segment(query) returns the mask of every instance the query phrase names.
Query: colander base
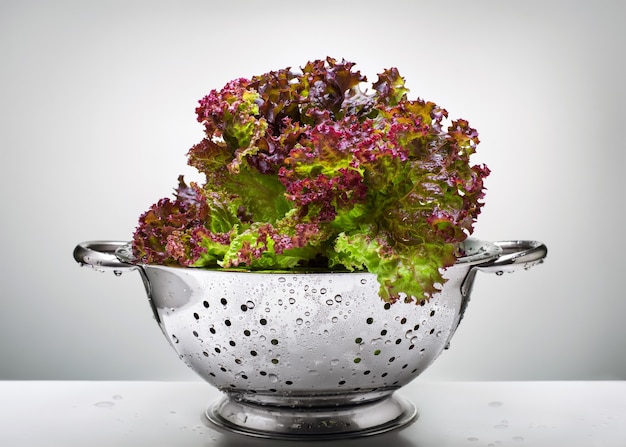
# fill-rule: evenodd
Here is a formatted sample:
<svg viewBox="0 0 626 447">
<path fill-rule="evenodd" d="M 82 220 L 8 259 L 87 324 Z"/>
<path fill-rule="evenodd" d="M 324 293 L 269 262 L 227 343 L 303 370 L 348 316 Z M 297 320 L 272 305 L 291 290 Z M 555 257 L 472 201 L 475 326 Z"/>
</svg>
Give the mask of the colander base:
<svg viewBox="0 0 626 447">
<path fill-rule="evenodd" d="M 264 438 L 281 439 L 342 439 L 380 434 L 403 426 L 415 420 L 418 416 L 415 404 L 394 394 L 377 401 L 344 406 L 319 408 L 297 408 L 253 404 L 236 400 L 228 396 L 223 397 L 208 408 L 205 414 L 209 421 L 217 426 L 235 433 Z"/>
</svg>

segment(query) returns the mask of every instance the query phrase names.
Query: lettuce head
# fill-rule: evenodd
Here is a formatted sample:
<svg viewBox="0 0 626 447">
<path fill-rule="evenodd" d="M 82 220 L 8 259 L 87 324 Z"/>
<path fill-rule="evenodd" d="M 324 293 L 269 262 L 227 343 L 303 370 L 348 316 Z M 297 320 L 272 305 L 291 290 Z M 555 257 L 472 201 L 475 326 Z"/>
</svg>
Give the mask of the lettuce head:
<svg viewBox="0 0 626 447">
<path fill-rule="evenodd" d="M 188 151 L 188 163 L 204 175 L 204 181 L 187 184 L 181 176 L 172 198 L 162 198 L 141 216 L 132 241 L 134 254 L 141 263 L 189 267 L 258 270 L 318 270 L 368 271 L 378 276 L 381 298 L 392 303 L 400 298 L 420 302 L 433 296 L 444 285 L 443 270 L 456 262 L 456 246 L 471 234 L 482 204 L 488 167 L 469 163 L 479 142 L 478 133 L 463 119 L 449 120 L 447 111 L 430 101 L 408 98 L 408 90 L 396 67 L 384 70 L 369 90 L 363 88 L 366 78 L 354 69 L 354 63 L 327 58 L 309 62 L 298 70 L 287 68 L 229 82 L 220 90 L 213 90 L 200 100 L 195 113 L 204 130 L 204 138 Z"/>
</svg>

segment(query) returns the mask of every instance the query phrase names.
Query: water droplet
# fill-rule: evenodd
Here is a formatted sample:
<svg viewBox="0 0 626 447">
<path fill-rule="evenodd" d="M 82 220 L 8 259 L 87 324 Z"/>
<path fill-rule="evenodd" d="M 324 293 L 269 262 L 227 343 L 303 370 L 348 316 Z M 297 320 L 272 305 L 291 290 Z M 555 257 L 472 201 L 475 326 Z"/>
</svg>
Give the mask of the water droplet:
<svg viewBox="0 0 626 447">
<path fill-rule="evenodd" d="M 337 303 L 341 303 L 342 300 L 342 296 L 339 294 L 334 297 L 334 298 Z"/>
<path fill-rule="evenodd" d="M 278 300 L 278 305 L 283 305 L 283 300 L 281 299 Z"/>
<path fill-rule="evenodd" d="M 321 294 L 325 294 L 327 293 L 327 289 L 323 288 L 321 288 L 320 291 Z"/>
<path fill-rule="evenodd" d="M 237 414 L 237 418 L 241 423 L 245 423 L 247 420 L 248 416 L 244 413 L 239 413 Z"/>
<path fill-rule="evenodd" d="M 265 310 L 265 312 L 269 313 L 270 312 L 270 308 L 268 307 L 266 307 Z"/>
<path fill-rule="evenodd" d="M 299 318 L 297 319 L 296 320 L 296 324 L 298 325 L 302 325 L 303 323 L 303 319 Z"/>
<path fill-rule="evenodd" d="M 319 372 L 316 370 L 309 370 L 309 374 L 317 376 L 318 374 L 319 376 Z"/>
<path fill-rule="evenodd" d="M 248 309 L 253 309 L 255 306 L 254 302 L 250 301 L 248 301 L 247 300 L 246 305 Z"/>
<path fill-rule="evenodd" d="M 501 276 L 505 273 L 502 271 L 497 271 L 496 274 L 497 276 Z"/>
<path fill-rule="evenodd" d="M 114 275 L 118 277 L 122 275 L 123 272 L 119 270 L 115 270 L 113 271 Z"/>
<path fill-rule="evenodd" d="M 362 284 L 366 284 L 367 282 L 367 280 L 365 279 L 361 279 L 360 282 Z"/>
<path fill-rule="evenodd" d="M 316 294 L 317 293 L 317 289 L 313 288 L 312 290 L 311 288 L 311 293 Z"/>
<path fill-rule="evenodd" d="M 290 294 L 294 294 L 295 292 L 295 290 L 294 289 L 290 289 L 289 292 Z M 290 303 L 292 304 L 294 303 L 291 303 L 292 299 L 293 298 L 290 298 Z"/>
<path fill-rule="evenodd" d="M 415 344 L 418 342 L 418 338 L 416 335 L 414 338 L 413 336 L 410 340 L 410 343 Z"/>
<path fill-rule="evenodd" d="M 334 323 L 337 323 L 338 321 L 338 317 L 334 316 L 336 317 L 332 317 L 331 321 Z"/>
<path fill-rule="evenodd" d="M 332 366 L 336 366 L 339 362 L 339 359 L 333 359 L 330 361 L 330 365 Z"/>
<path fill-rule="evenodd" d="M 331 305 L 333 305 L 334 301 L 332 299 L 328 299 L 327 301 L 326 299 L 326 304 L 330 306 Z"/>
<path fill-rule="evenodd" d="M 442 331 L 437 331 L 439 332 L 436 332 L 435 336 L 438 337 L 440 337 L 442 333 Z"/>
<path fill-rule="evenodd" d="M 282 283 L 286 282 L 286 278 L 284 277 L 280 277 L 279 276 L 278 281 Z"/>
<path fill-rule="evenodd" d="M 491 401 L 493 402 L 489 402 L 488 405 L 489 407 L 493 407 L 495 408 L 500 407 L 504 404 L 502 402 L 498 401 Z"/>
<path fill-rule="evenodd" d="M 102 401 L 94 404 L 95 407 L 102 408 L 109 408 L 114 406 L 115 404 L 114 402 L 106 401 Z"/>
<path fill-rule="evenodd" d="M 289 298 L 289 302 L 290 304 L 294 304 L 295 303 L 295 299 L 293 298 Z"/>
<path fill-rule="evenodd" d="M 411 339 L 413 335 L 413 331 L 412 330 L 408 330 L 405 334 L 405 337 L 409 339 Z"/>
</svg>

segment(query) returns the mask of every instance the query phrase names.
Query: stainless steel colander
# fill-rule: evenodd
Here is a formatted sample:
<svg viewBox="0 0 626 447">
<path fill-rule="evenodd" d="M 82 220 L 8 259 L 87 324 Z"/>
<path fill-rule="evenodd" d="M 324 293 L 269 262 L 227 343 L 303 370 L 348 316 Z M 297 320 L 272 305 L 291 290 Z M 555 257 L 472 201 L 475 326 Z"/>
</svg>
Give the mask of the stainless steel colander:
<svg viewBox="0 0 626 447">
<path fill-rule="evenodd" d="M 166 338 L 182 360 L 205 380 L 225 393 L 222 399 L 212 404 L 205 414 L 211 422 L 234 431 L 259 436 L 279 438 L 336 438 L 375 434 L 396 428 L 414 419 L 417 415 L 414 405 L 393 392 L 414 379 L 432 363 L 447 346 L 465 311 L 476 272 L 480 270 L 502 274 L 541 263 L 547 254 L 546 246 L 536 241 L 511 241 L 490 243 L 471 238 L 464 242 L 466 255 L 444 273 L 447 280 L 442 291 L 427 302 L 385 304 L 378 295 L 379 286 L 375 275 L 367 273 L 339 273 L 239 272 L 134 264 L 126 242 L 87 241 L 75 247 L 74 256 L 79 263 L 101 269 L 110 269 L 117 273 L 130 269 L 140 271 L 152 310 Z"/>
</svg>

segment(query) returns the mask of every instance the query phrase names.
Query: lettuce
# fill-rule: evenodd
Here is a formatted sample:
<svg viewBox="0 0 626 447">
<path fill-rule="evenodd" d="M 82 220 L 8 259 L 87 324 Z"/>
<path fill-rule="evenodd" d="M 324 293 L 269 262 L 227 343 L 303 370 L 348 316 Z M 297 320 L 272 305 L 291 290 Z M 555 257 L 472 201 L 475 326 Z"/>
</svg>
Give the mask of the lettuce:
<svg viewBox="0 0 626 447">
<path fill-rule="evenodd" d="M 464 119 L 448 120 L 448 111 L 429 101 L 408 99 L 404 80 L 395 68 L 384 70 L 372 85 L 373 93 L 361 91 L 366 78 L 353 69 L 355 64 L 330 58 L 309 62 L 298 71 L 287 68 L 246 79 L 240 77 L 201 99 L 195 112 L 204 129 L 204 138 L 188 151 L 188 163 L 204 175 L 204 182 L 187 185 L 181 176 L 173 199 L 163 198 L 142 215 L 133 237 L 133 252 L 140 262 L 175 266 L 259 270 L 315 269 L 319 268 L 371 272 L 378 276 L 381 298 L 391 303 L 399 299 L 420 302 L 435 295 L 445 282 L 441 272 L 455 263 L 455 247 L 470 234 L 483 205 L 484 180 L 489 174 L 488 167 L 469 163 L 479 142 L 478 134 Z"/>
</svg>

